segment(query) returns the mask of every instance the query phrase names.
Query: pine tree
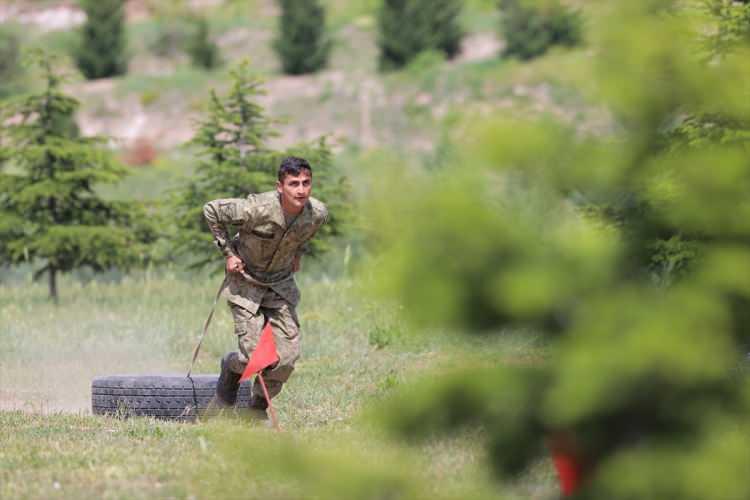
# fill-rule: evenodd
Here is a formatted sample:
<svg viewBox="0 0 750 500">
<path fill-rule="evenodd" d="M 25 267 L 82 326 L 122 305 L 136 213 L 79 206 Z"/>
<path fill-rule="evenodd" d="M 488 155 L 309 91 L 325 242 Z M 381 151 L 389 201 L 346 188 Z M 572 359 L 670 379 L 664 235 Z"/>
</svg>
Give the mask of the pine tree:
<svg viewBox="0 0 750 500">
<path fill-rule="evenodd" d="M 189 19 L 192 26 L 192 32 L 186 42 L 186 51 L 190 57 L 191 61 L 194 66 L 206 69 L 212 69 L 218 67 L 221 63 L 221 59 L 218 46 L 210 38 L 209 25 L 206 19 L 201 16 L 191 16 Z"/>
<path fill-rule="evenodd" d="M 80 39 L 74 55 L 75 60 L 78 67 L 87 79 L 94 79 L 121 75 L 127 72 L 127 45 L 125 29 L 124 0 L 80 0 L 82 8 L 86 14 L 87 18 L 80 31 Z"/>
<path fill-rule="evenodd" d="M 380 49 L 379 65 L 382 70 L 397 69 L 407 64 L 421 52 L 433 50 L 441 51 L 451 58 L 458 53 L 463 33 L 459 23 L 462 4 L 456 0 L 384 0 L 378 14 L 378 45 Z"/>
<path fill-rule="evenodd" d="M 313 73 L 325 67 L 330 53 L 331 43 L 326 30 L 325 11 L 318 0 L 279 0 L 281 11 L 278 23 L 278 34 L 274 43 L 274 47 L 281 61 L 284 72 L 288 74 L 296 74 Z"/>
<path fill-rule="evenodd" d="M 250 192 L 260 192 L 272 186 L 274 178 L 270 152 L 265 145 L 266 140 L 275 134 L 264 110 L 254 99 L 263 93 L 261 81 L 252 75 L 248 63 L 244 63 L 230 72 L 232 85 L 227 95 L 220 98 L 216 91 L 211 91 L 207 116 L 198 123 L 198 130 L 189 144 L 198 148 L 198 153 L 202 158 L 196 169 L 194 178 L 174 197 L 177 233 L 174 239 L 174 246 L 177 253 L 194 260 L 193 267 L 203 267 L 216 260 L 215 250 L 211 243 L 212 239 L 203 219 L 202 208 L 206 202 L 216 198 L 243 197 Z"/>
<path fill-rule="evenodd" d="M 327 204 L 343 208 L 332 215 L 330 222 L 312 244 L 313 253 L 327 249 L 327 236 L 333 237 L 341 234 L 346 214 L 348 186 L 343 178 L 335 173 L 331 154 L 325 140 L 284 151 L 274 151 L 268 147 L 267 140 L 276 135 L 271 122 L 255 99 L 263 93 L 262 82 L 251 74 L 248 64 L 244 63 L 230 72 L 232 85 L 227 95 L 220 98 L 215 91 L 211 92 L 207 117 L 198 123 L 198 131 L 190 143 L 197 148 L 202 160 L 196 169 L 195 178 L 173 197 L 177 234 L 173 237 L 175 252 L 192 260 L 192 267 L 202 267 L 217 263 L 217 253 L 203 218 L 202 206 L 212 199 L 235 197 L 244 198 L 250 193 L 257 193 L 275 189 L 277 170 L 282 158 L 290 154 L 299 154 L 311 161 L 315 183 L 314 196 L 320 196 Z"/>
<path fill-rule="evenodd" d="M 72 118 L 79 102 L 60 91 L 61 77 L 54 71 L 51 60 L 40 56 L 39 61 L 45 84 L 43 91 L 2 105 L 3 124 L 2 132 L 3 158 L 13 167 L 0 176 L 0 251 L 0 261 L 4 264 L 41 263 L 34 276 L 48 275 L 50 298 L 58 301 L 57 274 L 86 266 L 96 271 L 136 264 L 146 257 L 146 245 L 154 240 L 154 233 L 140 222 L 139 208 L 124 202 L 108 202 L 96 193 L 95 187 L 103 183 L 114 183 L 125 174 L 125 170 L 113 161 L 110 154 L 102 147 L 100 139 L 80 137 Z"/>
<path fill-rule="evenodd" d="M 435 0 L 424 8 L 432 10 L 432 17 L 431 24 L 437 36 L 436 48 L 444 53 L 448 58 L 452 58 L 459 53 L 463 31 L 460 24 L 460 18 L 462 6 L 462 2 L 454 0 Z"/>
<path fill-rule="evenodd" d="M 500 0 L 499 5 L 501 12 L 501 34 L 507 43 L 503 53 L 507 56 L 516 57 L 522 60 L 528 60 L 542 55 L 553 46 L 575 46 L 581 43 L 582 33 L 582 22 L 579 13 L 556 0 L 542 0 L 535 2 L 528 0 Z"/>
</svg>

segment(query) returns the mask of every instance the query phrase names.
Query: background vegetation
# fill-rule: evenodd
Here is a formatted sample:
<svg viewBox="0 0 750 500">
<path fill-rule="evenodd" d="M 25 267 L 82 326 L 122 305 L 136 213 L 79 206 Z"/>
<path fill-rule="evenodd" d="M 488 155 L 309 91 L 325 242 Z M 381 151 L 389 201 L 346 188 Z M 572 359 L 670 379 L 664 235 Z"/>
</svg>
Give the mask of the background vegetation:
<svg viewBox="0 0 750 500">
<path fill-rule="evenodd" d="M 327 33 L 325 9 L 318 1 L 280 0 L 279 4 L 281 11 L 278 22 L 277 36 L 274 41 L 274 48 L 281 61 L 285 73 L 292 74 L 312 73 L 325 67 L 328 61 L 332 42 Z"/>
<path fill-rule="evenodd" d="M 378 43 L 380 51 L 379 66 L 384 70 L 400 68 L 406 65 L 421 53 L 429 50 L 440 51 L 448 57 L 454 57 L 459 51 L 462 32 L 459 21 L 462 6 L 462 2 L 454 0 L 439 0 L 430 2 L 424 1 L 384 0 L 378 14 L 378 26 L 379 30 Z"/>
<path fill-rule="evenodd" d="M 120 0 L 82 0 L 81 5 L 86 15 L 86 20 L 81 29 L 77 49 L 75 53 L 76 64 L 86 78 L 91 79 L 121 75 L 127 71 L 127 41 L 125 37 L 125 21 L 124 2 Z"/>
</svg>

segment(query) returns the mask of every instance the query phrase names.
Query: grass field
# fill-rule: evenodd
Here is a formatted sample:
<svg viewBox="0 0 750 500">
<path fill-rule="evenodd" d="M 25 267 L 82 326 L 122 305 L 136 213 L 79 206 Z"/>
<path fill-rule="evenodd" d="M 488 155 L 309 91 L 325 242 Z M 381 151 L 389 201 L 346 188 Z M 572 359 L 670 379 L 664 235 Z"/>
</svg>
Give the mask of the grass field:
<svg viewBox="0 0 750 500">
<path fill-rule="evenodd" d="M 318 454 L 338 445 L 358 454 L 357 464 L 389 464 L 391 455 L 409 463 L 409 468 L 397 471 L 425 493 L 480 496 L 502 491 L 518 498 L 549 498 L 553 491 L 551 467 L 543 462 L 513 485 L 489 485 L 485 479 L 478 430 L 408 450 L 382 442 L 377 431 L 357 417 L 367 405 L 375 405 L 394 388 L 427 370 L 469 362 L 491 363 L 538 357 L 542 348 L 533 336 L 509 333 L 496 339 L 460 340 L 445 334 L 413 335 L 400 320 L 397 309 L 370 299 L 356 280 L 343 276 L 334 278 L 316 271 L 300 277 L 303 296 L 300 315 L 303 326 L 303 356 L 292 379 L 276 401 L 284 432 L 282 436 L 254 423 L 223 418 L 196 424 L 177 424 L 138 418 L 123 420 L 90 416 L 90 379 L 99 374 L 186 372 L 193 346 L 220 279 L 205 275 L 190 276 L 164 270 L 110 281 L 63 278 L 61 285 L 61 304 L 56 307 L 47 301 L 45 286 L 20 279 L 0 288 L 0 498 L 207 498 L 218 492 L 223 497 L 298 498 L 307 485 L 283 476 L 264 482 L 254 471 L 258 442 L 266 442 L 269 448 L 261 451 L 271 465 L 293 438 L 295 448 L 310 454 L 312 463 L 319 463 Z M 228 308 L 221 304 L 198 362 L 197 373 L 215 373 L 220 355 L 235 346 Z M 269 466 L 261 477 L 279 470 Z"/>
</svg>

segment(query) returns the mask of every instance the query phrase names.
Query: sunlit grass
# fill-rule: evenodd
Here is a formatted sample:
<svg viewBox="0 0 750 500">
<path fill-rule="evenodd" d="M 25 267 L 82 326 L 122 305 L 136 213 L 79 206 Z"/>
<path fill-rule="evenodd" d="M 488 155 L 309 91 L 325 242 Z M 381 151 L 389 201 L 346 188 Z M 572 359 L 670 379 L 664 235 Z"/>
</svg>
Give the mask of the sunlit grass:
<svg viewBox="0 0 750 500">
<path fill-rule="evenodd" d="M 229 419 L 188 426 L 139 418 L 125 421 L 89 416 L 90 378 L 109 374 L 186 373 L 192 350 L 221 276 L 189 275 L 176 271 L 163 270 L 149 274 L 93 280 L 86 283 L 66 277 L 60 281 L 61 305 L 49 303 L 44 283 L 29 283 L 22 277 L 0 287 L 0 434 L 0 497 L 46 497 L 59 491 L 67 497 L 100 498 L 207 497 L 215 489 L 227 492 L 231 485 L 221 478 L 240 478 L 241 473 L 230 466 L 218 443 L 225 434 L 240 433 L 250 424 Z M 309 262 L 309 273 L 300 277 L 303 299 L 299 310 L 302 326 L 303 354 L 289 383 L 275 402 L 284 430 L 303 439 L 310 453 L 324 450 L 331 439 L 342 433 L 372 460 L 380 460 L 381 440 L 358 421 L 357 414 L 423 370 L 468 362 L 493 363 L 539 356 L 543 351 L 534 335 L 509 333 L 499 338 L 464 339 L 436 333 L 415 336 L 401 320 L 398 309 L 369 299 L 356 279 L 328 276 L 323 267 Z M 465 489 L 482 476 L 483 452 L 471 434 L 451 440 L 433 442 L 416 450 L 415 469 L 437 482 L 435 488 Z M 216 373 L 221 354 L 236 347 L 228 308 L 221 302 L 195 369 L 196 373 Z M 549 487 L 552 471 L 545 465 L 542 472 L 531 472 L 521 486 L 508 486 L 515 491 Z M 242 496 L 269 498 L 250 487 Z M 268 431 L 260 432 L 264 439 L 277 439 Z"/>
</svg>

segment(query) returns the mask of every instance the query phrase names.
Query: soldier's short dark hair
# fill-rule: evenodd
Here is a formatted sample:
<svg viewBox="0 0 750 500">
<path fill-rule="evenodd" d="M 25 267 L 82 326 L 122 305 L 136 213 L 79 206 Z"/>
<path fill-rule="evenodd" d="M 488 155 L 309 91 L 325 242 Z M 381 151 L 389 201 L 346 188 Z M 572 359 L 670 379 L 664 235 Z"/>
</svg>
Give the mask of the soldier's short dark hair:
<svg viewBox="0 0 750 500">
<path fill-rule="evenodd" d="M 302 158 L 290 156 L 283 159 L 278 170 L 278 179 L 281 183 L 287 175 L 298 176 L 303 170 L 307 170 L 312 176 L 312 169 L 308 161 Z"/>
</svg>

